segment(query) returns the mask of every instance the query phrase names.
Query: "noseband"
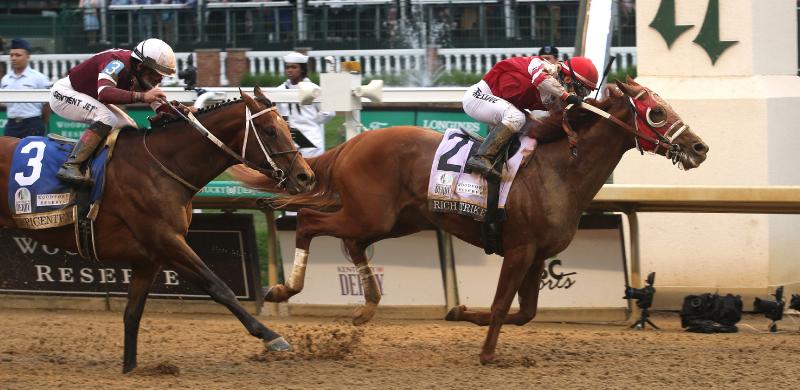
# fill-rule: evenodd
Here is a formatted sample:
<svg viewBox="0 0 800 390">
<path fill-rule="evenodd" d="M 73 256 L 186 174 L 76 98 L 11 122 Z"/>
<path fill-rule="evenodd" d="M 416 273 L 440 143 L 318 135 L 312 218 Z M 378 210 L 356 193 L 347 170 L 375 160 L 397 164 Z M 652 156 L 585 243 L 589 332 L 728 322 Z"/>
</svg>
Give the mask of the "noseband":
<svg viewBox="0 0 800 390">
<path fill-rule="evenodd" d="M 255 114 L 251 114 L 249 107 L 245 105 L 246 113 L 246 126 L 245 133 L 241 155 L 233 150 L 227 145 L 208 130 L 197 120 L 191 112 L 187 115 L 182 112 L 170 104 L 174 111 L 191 125 L 195 129 L 207 138 L 224 152 L 246 166 L 278 181 L 278 186 L 282 187 L 287 178 L 283 170 L 280 169 L 274 161 L 272 157 L 291 153 L 296 153 L 290 165 L 290 171 L 296 162 L 299 152 L 296 150 L 292 150 L 277 152 L 272 152 L 267 144 L 262 141 L 261 137 L 256 129 L 253 119 L 266 113 L 276 111 L 276 106 L 269 107 Z M 265 169 L 254 163 L 244 158 L 248 138 L 251 128 L 265 157 L 270 166 L 270 169 Z M 143 135 L 143 145 L 148 154 L 158 165 L 167 174 L 180 183 L 196 192 L 202 190 L 198 187 L 193 185 L 165 166 L 151 153 L 146 143 L 147 131 Z"/>
</svg>

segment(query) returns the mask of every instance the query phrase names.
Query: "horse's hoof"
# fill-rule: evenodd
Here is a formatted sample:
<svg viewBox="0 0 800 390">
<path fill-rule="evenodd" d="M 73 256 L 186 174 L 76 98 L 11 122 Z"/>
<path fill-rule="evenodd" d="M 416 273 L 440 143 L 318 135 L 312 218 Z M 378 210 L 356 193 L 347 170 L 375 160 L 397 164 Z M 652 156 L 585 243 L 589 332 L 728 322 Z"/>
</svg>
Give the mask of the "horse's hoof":
<svg viewBox="0 0 800 390">
<path fill-rule="evenodd" d="M 368 304 L 363 306 L 359 307 L 355 310 L 353 321 L 352 321 L 354 325 L 361 325 L 371 320 L 376 312 L 375 305 L 370 305 Z"/>
<path fill-rule="evenodd" d="M 464 305 L 460 305 L 458 306 L 454 306 L 454 307 L 450 309 L 445 318 L 446 321 L 459 321 L 462 313 L 467 309 Z"/>
<path fill-rule="evenodd" d="M 269 352 L 290 352 L 293 350 L 291 345 L 282 337 L 277 338 L 270 341 L 264 341 L 265 349 Z"/>
<path fill-rule="evenodd" d="M 492 353 L 487 354 L 481 353 L 480 356 L 480 363 L 483 365 L 491 364 L 495 362 L 495 355 L 496 354 Z"/>
</svg>

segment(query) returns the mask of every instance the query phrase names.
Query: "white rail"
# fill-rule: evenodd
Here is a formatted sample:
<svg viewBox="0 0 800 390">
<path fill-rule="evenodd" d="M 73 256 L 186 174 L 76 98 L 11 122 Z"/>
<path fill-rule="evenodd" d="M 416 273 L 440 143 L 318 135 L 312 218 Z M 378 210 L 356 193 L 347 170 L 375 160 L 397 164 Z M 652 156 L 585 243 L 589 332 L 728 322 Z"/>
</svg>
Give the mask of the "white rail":
<svg viewBox="0 0 800 390">
<path fill-rule="evenodd" d="M 319 69 L 325 56 L 333 56 L 342 61 L 356 60 L 361 62 L 364 75 L 371 76 L 386 74 L 398 74 L 406 72 L 420 72 L 425 69 L 426 49 L 394 49 L 392 50 L 317 50 L 309 52 L 310 56 L 315 59 Z M 439 60 L 445 72 L 458 71 L 468 73 L 485 73 L 495 63 L 508 57 L 534 55 L 538 52 L 538 48 L 447 48 L 438 50 Z M 70 68 L 92 55 L 90 54 L 47 54 L 43 55 L 33 54 L 30 63 L 32 67 L 46 75 L 53 82 L 64 76 Z M 246 55 L 249 61 L 249 73 L 284 73 L 283 57 L 289 51 L 249 51 Z M 636 64 L 636 47 L 611 47 L 611 55 L 616 56 L 615 70 L 626 69 Z M 178 61 L 178 69 L 184 69 L 189 52 L 176 53 Z M 221 52 L 221 85 L 228 85 L 225 75 L 225 52 Z M 558 49 L 562 55 L 572 56 L 574 50 L 570 47 L 562 47 Z M 8 55 L 0 55 L 0 61 L 5 62 L 7 69 L 11 69 Z M 176 83 L 176 79 L 165 80 L 165 84 Z"/>
</svg>

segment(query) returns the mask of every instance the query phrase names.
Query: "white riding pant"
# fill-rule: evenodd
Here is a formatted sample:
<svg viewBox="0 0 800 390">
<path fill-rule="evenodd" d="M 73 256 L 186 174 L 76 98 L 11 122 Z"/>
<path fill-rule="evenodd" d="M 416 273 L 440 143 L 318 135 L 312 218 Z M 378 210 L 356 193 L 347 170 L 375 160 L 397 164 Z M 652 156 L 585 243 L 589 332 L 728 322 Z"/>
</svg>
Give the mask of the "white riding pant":
<svg viewBox="0 0 800 390">
<path fill-rule="evenodd" d="M 512 104 L 503 99 L 493 95 L 491 90 L 486 82 L 482 80 L 467 89 L 462 101 L 464 112 L 477 121 L 488 124 L 490 129 L 502 124 L 516 132 L 520 130 L 524 125 L 526 121 L 526 115 Z"/>
<path fill-rule="evenodd" d="M 135 122 L 127 114 L 117 107 L 113 105 L 105 105 L 89 95 L 74 90 L 68 76 L 56 82 L 51 89 L 49 100 L 50 107 L 54 113 L 66 119 L 86 124 L 91 124 L 98 121 L 104 124 L 111 126 L 112 129 L 128 125 L 136 126 Z"/>
</svg>

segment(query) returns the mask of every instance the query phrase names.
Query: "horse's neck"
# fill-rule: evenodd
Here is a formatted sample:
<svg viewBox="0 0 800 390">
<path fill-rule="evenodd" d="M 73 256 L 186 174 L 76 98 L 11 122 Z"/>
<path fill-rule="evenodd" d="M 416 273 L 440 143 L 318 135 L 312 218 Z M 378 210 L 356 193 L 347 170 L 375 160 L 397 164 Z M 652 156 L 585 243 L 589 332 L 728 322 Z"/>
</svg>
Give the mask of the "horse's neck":
<svg viewBox="0 0 800 390">
<path fill-rule="evenodd" d="M 574 165 L 568 175 L 568 181 L 574 192 L 581 210 L 585 209 L 613 172 L 625 152 L 630 149 L 631 135 L 626 131 L 609 121 L 598 116 L 581 131 L 578 149 L 579 157 L 570 162 Z M 625 122 L 629 120 L 629 112 L 625 110 L 616 110 L 618 118 Z"/>
<path fill-rule="evenodd" d="M 236 161 L 208 139 L 187 123 L 179 129 L 168 129 L 156 130 L 147 138 L 151 149 L 160 162 L 191 183 L 196 186 L 204 185 L 218 176 Z M 243 103 L 235 103 L 205 114 L 201 114 L 198 119 L 210 132 L 235 151 L 241 146 L 241 141 L 237 139 L 241 133 L 244 116 Z"/>
</svg>

